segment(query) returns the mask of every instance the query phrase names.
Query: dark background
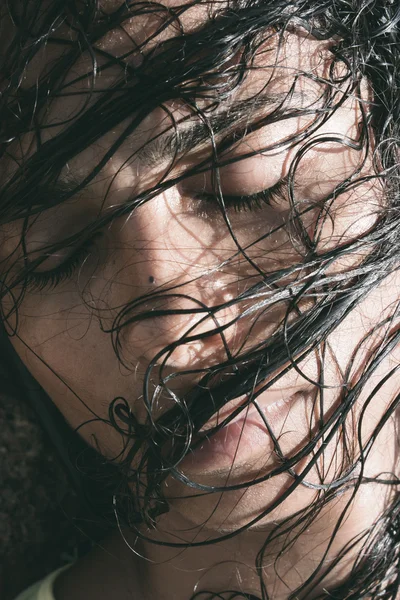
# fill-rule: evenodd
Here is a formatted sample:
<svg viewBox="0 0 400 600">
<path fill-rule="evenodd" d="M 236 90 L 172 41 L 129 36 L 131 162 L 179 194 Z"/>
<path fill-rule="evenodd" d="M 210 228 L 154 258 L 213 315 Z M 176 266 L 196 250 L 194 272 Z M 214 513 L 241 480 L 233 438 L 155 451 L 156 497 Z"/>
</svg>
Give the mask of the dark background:
<svg viewBox="0 0 400 600">
<path fill-rule="evenodd" d="M 84 531 L 89 520 L 62 467 L 50 442 L 40 426 L 31 408 L 11 390 L 4 390 L 0 388 L 0 596 L 1 600 L 13 600 L 17 594 L 61 565 L 71 562 L 88 550 L 92 545 Z"/>
</svg>

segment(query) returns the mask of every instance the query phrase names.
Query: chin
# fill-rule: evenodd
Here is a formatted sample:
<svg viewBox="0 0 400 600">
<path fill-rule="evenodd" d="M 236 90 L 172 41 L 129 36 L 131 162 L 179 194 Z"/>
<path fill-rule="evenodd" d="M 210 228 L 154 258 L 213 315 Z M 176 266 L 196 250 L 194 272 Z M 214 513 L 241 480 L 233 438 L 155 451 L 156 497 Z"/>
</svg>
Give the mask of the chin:
<svg viewBox="0 0 400 600">
<path fill-rule="evenodd" d="M 272 479 L 253 485 L 245 485 L 240 489 L 225 491 L 218 491 L 207 493 L 187 486 L 177 481 L 166 481 L 165 493 L 170 505 L 170 512 L 164 517 L 172 524 L 185 522 L 189 538 L 199 534 L 208 537 L 212 531 L 218 536 L 246 527 L 252 530 L 269 529 L 279 521 L 292 515 L 309 506 L 316 497 L 316 491 L 300 486 L 286 497 L 294 481 L 292 477 L 285 473 Z M 208 477 L 204 476 L 202 484 L 213 486 L 212 479 L 206 482 Z M 222 487 L 221 480 L 217 487 Z M 236 479 L 235 484 L 240 484 Z"/>
</svg>

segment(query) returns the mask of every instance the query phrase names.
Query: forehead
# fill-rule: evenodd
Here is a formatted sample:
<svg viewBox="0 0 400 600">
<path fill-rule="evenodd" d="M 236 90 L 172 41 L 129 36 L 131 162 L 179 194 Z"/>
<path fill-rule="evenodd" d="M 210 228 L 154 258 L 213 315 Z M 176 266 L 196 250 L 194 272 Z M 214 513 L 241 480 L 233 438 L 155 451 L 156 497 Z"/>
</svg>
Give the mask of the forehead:
<svg viewBox="0 0 400 600">
<path fill-rule="evenodd" d="M 61 90 L 50 98 L 42 123 L 45 127 L 41 130 L 42 142 L 54 137 L 100 97 L 101 92 L 125 82 L 127 68 L 140 66 L 144 56 L 153 55 L 155 47 L 182 34 L 189 35 L 207 25 L 217 11 L 222 12 L 228 4 L 215 2 L 179 3 L 175 0 L 165 0 L 163 4 L 147 3 L 152 9 L 151 13 L 142 10 L 143 3 L 128 3 L 117 0 L 101 0 L 99 12 L 118 13 L 119 25 L 113 26 L 93 43 L 91 50 L 82 45 L 82 50 L 70 68 L 64 70 Z M 217 100 L 220 110 L 224 110 L 232 102 L 236 103 L 260 94 L 267 88 L 271 94 L 289 92 L 296 77 L 296 91 L 298 99 L 301 93 L 317 98 L 321 93 L 321 85 L 318 79 L 323 80 L 327 75 L 332 56 L 329 50 L 330 42 L 316 40 L 299 28 L 295 33 L 286 34 L 277 54 L 279 36 L 266 31 L 266 39 L 260 46 L 243 82 L 238 86 L 225 105 L 219 97 L 218 82 L 210 92 L 209 100 L 195 99 L 202 110 Z M 66 48 L 50 39 L 26 68 L 22 85 L 27 88 L 35 86 L 39 78 L 47 73 L 63 55 Z M 182 102 L 166 101 L 163 105 L 179 119 L 188 117 L 182 109 Z M 74 39 L 75 33 L 64 24 L 54 35 L 69 40 Z M 225 73 L 234 69 L 240 59 L 240 53 L 236 53 L 224 66 Z M 143 127 L 148 131 L 158 119 L 151 118 L 151 125 L 147 120 Z M 129 85 L 140 89 L 140 84 L 132 76 Z M 93 77 L 94 55 L 96 59 L 97 75 Z M 179 6 L 179 17 L 170 14 Z M 141 135 L 146 133 L 138 128 L 137 133 Z M 165 111 L 160 117 L 165 120 Z M 170 67 L 166 63 L 164 71 Z M 95 93 L 89 98 L 91 90 Z"/>
<path fill-rule="evenodd" d="M 228 98 L 215 102 L 218 92 L 211 93 L 206 99 L 198 98 L 196 102 L 215 132 L 230 127 L 247 127 L 255 120 L 267 115 L 291 91 L 290 100 L 286 100 L 286 108 L 305 108 L 316 104 L 324 91 L 318 78 L 324 79 L 327 74 L 331 58 L 326 44 L 295 34 L 288 36 L 279 58 L 279 66 L 276 65 L 276 53 L 273 48 L 267 52 L 262 47 L 254 62 L 255 69 L 249 71 L 246 78 Z M 146 179 L 149 167 L 154 168 L 154 155 L 166 141 L 161 134 L 179 131 L 181 142 L 192 121 L 197 121 L 200 126 L 204 124 L 187 103 L 178 94 L 176 99 L 163 101 L 162 106 L 150 111 L 138 124 L 108 166 L 109 173 L 118 172 L 123 163 L 145 146 L 153 143 L 146 153 L 147 169 L 141 163 L 141 186 L 149 183 Z M 84 155 L 70 162 L 68 166 L 77 177 L 83 177 L 112 144 L 116 143 L 127 123 L 122 122 L 91 147 L 84 151 Z M 78 95 L 58 99 L 52 106 L 49 115 L 54 124 L 57 120 L 65 121 L 74 114 L 78 114 L 84 100 Z M 125 55 L 130 49 L 134 37 L 132 30 L 128 39 L 122 39 L 114 32 L 98 43 L 100 48 L 114 55 Z M 112 85 L 124 74 L 119 64 L 99 79 L 96 85 L 100 90 Z M 89 56 L 81 56 L 73 73 L 85 73 L 90 63 Z M 83 80 L 69 85 L 71 90 L 84 93 L 83 99 L 87 91 L 87 81 Z M 244 106 L 240 113 L 235 114 L 235 107 Z M 54 135 L 57 130 L 53 128 L 47 135 Z M 171 36 L 176 34 L 176 29 L 172 28 Z M 166 29 L 162 35 L 170 35 Z M 298 77 L 301 71 L 307 75 Z M 297 77 L 296 86 L 292 85 Z M 140 35 L 145 35 L 143 28 Z"/>
<path fill-rule="evenodd" d="M 223 1 L 164 0 L 160 2 L 129 2 L 121 0 L 97 0 L 97 22 L 101 24 L 98 35 L 88 37 L 83 44 L 75 27 L 69 27 L 70 19 L 60 19 L 45 42 L 37 47 L 41 49 L 28 64 L 21 82 L 24 89 L 36 84 L 40 76 L 48 72 L 65 53 L 69 42 L 81 48 L 81 53 L 76 55 L 76 60 L 63 70 L 64 84 L 69 88 L 63 90 L 63 104 L 67 105 L 66 96 L 88 90 L 90 83 L 84 79 L 86 73 L 89 79 L 93 74 L 93 62 L 95 57 L 97 68 L 107 64 L 107 68 L 98 73 L 96 85 L 99 90 L 111 86 L 123 72 L 124 67 L 139 67 L 145 56 L 157 54 L 153 50 L 164 42 L 182 36 L 189 36 L 213 22 L 227 10 L 233 15 L 231 4 Z M 278 66 L 287 69 L 287 80 L 301 70 L 316 77 L 323 76 L 331 41 L 317 41 L 299 26 L 294 35 L 285 35 L 280 51 Z M 258 49 L 255 64 L 256 68 L 274 65 L 274 57 L 271 52 L 282 40 L 278 35 L 271 36 L 271 30 L 265 30 L 267 40 Z M 231 61 L 225 61 L 222 68 L 229 69 L 239 57 L 238 51 Z M 43 13 L 51 7 L 53 0 L 45 0 L 37 4 L 44 6 Z M 208 49 L 203 45 L 193 60 L 198 61 Z M 254 71 L 246 79 L 246 87 L 258 78 Z M 274 73 L 274 82 L 284 74 L 282 70 Z M 241 22 L 246 22 L 246 9 L 243 9 Z M 112 69 L 108 63 L 111 58 L 116 59 Z M 267 77 L 267 73 L 261 73 L 257 80 Z M 63 46 L 59 40 L 64 40 L 68 43 Z M 265 15 L 269 14 L 266 6 Z M 172 64 L 164 66 L 172 68 Z M 41 16 L 36 18 L 40 22 Z"/>
<path fill-rule="evenodd" d="M 152 50 L 161 43 L 183 35 L 189 35 L 198 32 L 208 24 L 223 16 L 226 10 L 231 10 L 228 2 L 211 2 L 207 0 L 196 2 L 189 0 L 180 1 L 176 0 L 165 0 L 155 3 L 129 3 L 129 9 L 126 3 L 115 0 L 102 0 L 101 5 L 106 13 L 114 13 L 120 16 L 118 26 L 112 28 L 96 43 L 96 47 L 111 53 L 115 56 L 123 56 L 126 61 L 132 60 L 135 65 L 134 57 L 126 55 L 136 48 L 145 54 Z M 286 35 L 280 38 L 271 36 L 272 30 L 267 28 L 265 37 L 270 43 L 259 44 L 257 55 L 263 55 L 268 47 L 277 47 L 278 39 L 283 42 L 281 60 L 290 60 L 299 67 L 305 70 L 313 70 L 316 65 L 316 60 L 321 61 L 321 53 L 326 56 L 327 50 L 332 44 L 332 40 L 317 40 L 299 25 L 294 31 L 296 36 Z M 207 51 L 207 47 L 199 45 L 198 58 Z M 307 46 L 302 53 L 299 44 Z M 221 38 L 221 46 L 229 44 Z M 246 10 L 244 10 L 242 21 L 245 22 Z M 146 10 L 142 10 L 141 6 L 148 6 Z M 301 52 L 301 65 L 298 61 Z M 229 68 L 229 61 L 224 66 Z M 266 15 L 269 8 L 265 7 Z"/>
<path fill-rule="evenodd" d="M 66 121 L 83 100 L 86 104 L 90 86 L 94 87 L 97 93 L 125 81 L 126 69 L 140 67 L 144 57 L 158 55 L 154 50 L 157 46 L 162 47 L 162 43 L 177 37 L 183 32 L 177 29 L 175 21 L 169 22 L 165 28 L 159 16 L 154 20 L 152 16 L 139 14 L 128 18 L 118 27 L 112 29 L 95 42 L 91 51 L 83 50 L 70 71 L 64 74 L 64 88 L 58 99 L 53 100 L 50 112 L 53 123 Z M 327 79 L 332 58 L 329 41 L 316 41 L 305 32 L 300 30 L 286 35 L 282 38 L 268 31 L 264 42 L 260 43 L 243 80 L 231 94 L 228 103 L 237 102 L 256 96 L 268 88 L 273 93 L 289 92 L 296 77 L 296 92 L 307 90 L 308 95 L 320 96 L 322 90 L 321 85 Z M 218 91 L 218 82 L 223 87 L 224 79 L 217 80 L 218 74 L 222 77 L 232 76 L 241 59 L 241 51 L 232 51 L 232 56 L 222 67 L 218 67 L 211 76 L 213 85 L 207 94 L 195 98 L 198 105 L 203 108 L 218 101 L 222 109 L 224 102 Z M 57 47 L 48 47 L 40 65 L 33 63 L 26 77 L 26 81 L 36 81 L 39 69 L 46 69 L 46 64 L 52 64 L 58 57 L 59 51 Z M 195 29 L 201 29 L 210 19 L 210 14 L 203 14 L 201 18 L 192 19 L 189 14 L 182 13 L 179 18 L 180 23 L 189 22 L 188 26 L 183 28 L 185 35 L 189 35 Z M 93 52 L 96 57 L 96 67 L 104 70 L 93 79 Z M 133 76 L 129 84 L 140 88 L 140 81 L 135 81 Z M 202 11 L 201 5 L 195 5 L 187 10 Z M 177 97 L 186 95 L 186 91 L 177 89 Z M 195 90 L 188 95 L 194 98 L 197 94 Z M 170 65 L 164 64 L 164 69 L 167 73 Z"/>
<path fill-rule="evenodd" d="M 118 11 L 126 9 L 135 9 L 141 4 L 140 0 L 136 0 L 132 2 L 129 2 L 125 0 L 99 0 L 98 5 L 99 11 L 109 15 Z M 207 7 L 209 11 L 225 9 L 228 7 L 228 2 L 225 0 L 221 2 L 210 0 L 202 0 L 197 3 L 198 8 Z M 184 7 L 185 5 L 189 5 L 193 3 L 192 0 L 164 0 L 159 4 L 172 9 Z"/>
</svg>

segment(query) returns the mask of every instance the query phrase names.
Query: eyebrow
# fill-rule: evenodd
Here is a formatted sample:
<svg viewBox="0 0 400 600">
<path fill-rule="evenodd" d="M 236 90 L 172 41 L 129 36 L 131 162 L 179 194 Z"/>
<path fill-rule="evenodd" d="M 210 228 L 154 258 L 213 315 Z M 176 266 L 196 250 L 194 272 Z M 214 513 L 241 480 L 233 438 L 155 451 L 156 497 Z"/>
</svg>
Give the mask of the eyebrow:
<svg viewBox="0 0 400 600">
<path fill-rule="evenodd" d="M 207 120 L 194 122 L 188 118 L 183 124 L 177 123 L 177 127 L 171 132 L 172 126 L 157 135 L 134 152 L 135 157 L 141 162 L 145 162 L 148 167 L 156 166 L 176 156 L 196 150 L 203 144 L 210 141 L 212 137 L 223 132 L 227 133 L 234 126 L 233 130 L 247 123 L 250 129 L 249 120 L 257 116 L 261 109 L 273 106 L 277 108 L 285 102 L 288 98 L 302 101 L 309 100 L 311 105 L 313 101 L 302 92 L 294 92 L 290 94 L 286 93 L 262 95 L 255 98 L 246 99 L 229 106 L 226 110 L 207 116 Z M 298 109 L 291 101 L 288 106 L 279 111 L 279 115 L 282 117 Z"/>
<path fill-rule="evenodd" d="M 191 116 L 183 121 L 178 122 L 176 128 L 170 127 L 162 131 L 138 148 L 137 143 L 138 134 L 133 133 L 125 142 L 132 151 L 132 158 L 136 158 L 148 167 L 155 167 L 179 155 L 183 155 L 197 150 L 206 142 L 210 142 L 211 137 L 223 132 L 234 133 L 239 127 L 243 128 L 246 124 L 251 130 L 251 121 L 259 116 L 263 118 L 262 110 L 268 107 L 283 108 L 279 112 L 280 117 L 293 113 L 305 103 L 310 108 L 317 100 L 303 92 L 292 91 L 274 94 L 270 92 L 251 98 L 242 100 L 230 105 L 226 109 L 207 116 L 207 121 L 193 121 Z M 65 177 L 61 177 L 52 185 L 51 194 L 56 205 L 60 204 L 67 194 L 71 199 L 77 190 L 83 191 L 81 187 L 81 182 L 70 173 Z M 289 102 L 285 108 L 284 104 L 289 98 Z M 298 102 L 298 107 L 293 101 Z"/>
</svg>

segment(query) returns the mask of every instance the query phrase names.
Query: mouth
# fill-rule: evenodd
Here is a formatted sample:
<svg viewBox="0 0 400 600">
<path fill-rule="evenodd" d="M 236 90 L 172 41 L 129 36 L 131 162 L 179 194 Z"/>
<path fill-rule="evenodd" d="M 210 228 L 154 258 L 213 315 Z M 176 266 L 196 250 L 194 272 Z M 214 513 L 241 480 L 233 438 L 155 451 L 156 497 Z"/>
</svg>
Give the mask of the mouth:
<svg viewBox="0 0 400 600">
<path fill-rule="evenodd" d="M 181 463 L 182 470 L 191 472 L 215 470 L 237 467 L 242 464 L 255 465 L 268 460 L 274 452 L 274 446 L 270 431 L 278 438 L 287 429 L 293 429 L 294 421 L 298 420 L 293 415 L 301 409 L 304 415 L 305 403 L 310 404 L 311 398 L 311 389 L 293 389 L 269 390 L 257 394 L 257 388 L 255 392 L 256 397 L 254 401 L 248 402 L 248 394 L 233 400 L 226 405 L 201 429 L 190 454 Z M 229 419 L 239 408 L 243 407 L 233 418 Z M 290 420 L 290 426 L 284 427 Z"/>
</svg>

